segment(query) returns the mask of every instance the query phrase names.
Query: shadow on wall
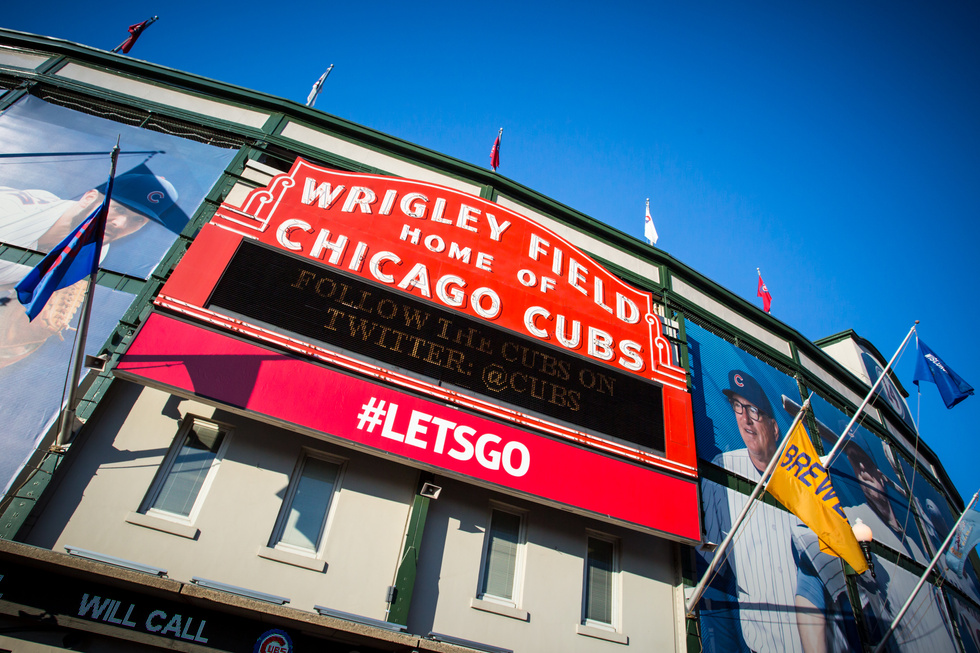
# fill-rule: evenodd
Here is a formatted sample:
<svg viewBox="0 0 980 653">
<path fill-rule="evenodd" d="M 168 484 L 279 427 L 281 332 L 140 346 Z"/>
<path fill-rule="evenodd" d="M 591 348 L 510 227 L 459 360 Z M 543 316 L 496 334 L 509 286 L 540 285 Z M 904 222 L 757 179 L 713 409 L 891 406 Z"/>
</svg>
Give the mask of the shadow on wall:
<svg viewBox="0 0 980 653">
<path fill-rule="evenodd" d="M 141 467 L 157 468 L 161 459 L 166 455 L 168 447 L 135 451 L 117 449 L 115 441 L 143 389 L 140 385 L 117 382 L 108 391 L 113 395 L 112 409 L 99 412 L 78 434 L 69 451 L 31 517 L 17 539 L 38 546 L 50 549 L 55 543 L 81 502 L 89 483 L 99 475 Z M 132 487 L 133 505 L 138 505 L 147 488 Z"/>
</svg>

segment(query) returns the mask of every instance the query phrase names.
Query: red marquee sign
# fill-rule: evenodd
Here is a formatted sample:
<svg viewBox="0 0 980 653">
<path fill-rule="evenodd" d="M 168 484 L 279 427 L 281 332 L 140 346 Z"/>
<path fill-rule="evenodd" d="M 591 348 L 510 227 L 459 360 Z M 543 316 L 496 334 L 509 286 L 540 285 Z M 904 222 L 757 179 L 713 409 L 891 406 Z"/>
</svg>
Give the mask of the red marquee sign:
<svg viewBox="0 0 980 653">
<path fill-rule="evenodd" d="M 533 221 L 487 200 L 426 182 L 328 170 L 298 159 L 288 174 L 277 175 L 266 188 L 251 191 L 241 207 L 224 204 L 203 229 L 157 298 L 156 305 L 386 382 L 627 458 L 696 478 L 693 421 L 684 370 L 674 364 L 650 295 L 627 285 L 565 239 Z M 446 381 L 436 382 L 385 364 L 383 358 L 358 356 L 303 335 L 299 328 L 279 328 L 272 318 L 258 319 L 242 312 L 216 309 L 210 302 L 228 286 L 232 259 L 242 254 L 242 243 L 264 243 L 268 252 L 288 252 L 292 260 L 316 263 L 316 268 L 291 270 L 287 290 L 336 303 L 354 331 L 355 313 L 381 315 L 380 293 L 412 299 L 414 308 L 402 307 L 407 316 L 421 305 L 466 318 L 471 335 L 481 323 L 548 345 L 553 355 L 538 354 L 536 373 L 550 381 L 577 375 L 578 384 L 601 393 L 605 375 L 610 395 L 615 377 L 635 377 L 662 394 L 663 454 L 607 437 L 599 437 L 588 428 L 502 403 L 497 395 L 458 392 Z M 414 357 L 471 374 L 461 361 L 481 347 L 457 333 L 454 347 L 437 347 L 420 337 L 401 347 Z M 582 388 L 560 388 L 557 383 L 535 386 L 535 376 L 509 376 L 510 391 L 539 392 L 542 404 L 573 406 Z M 238 296 L 257 293 L 269 274 L 264 266 L 253 264 L 247 276 L 254 277 Z M 381 342 L 387 326 L 361 323 L 361 331 L 378 326 L 376 346 L 392 349 L 392 339 Z M 578 371 L 562 361 L 562 352 L 587 363 Z M 330 329 L 340 310 L 329 309 L 320 322 Z M 508 351 L 516 360 L 518 349 L 512 346 Z M 341 276 L 358 282 L 340 283 Z"/>
<path fill-rule="evenodd" d="M 669 347 L 653 309 L 651 296 L 625 284 L 563 238 L 518 214 L 480 198 L 424 182 L 327 170 L 298 159 L 289 174 L 277 176 L 268 188 L 251 193 L 240 211 L 225 204 L 212 222 L 269 244 L 493 323 L 523 333 L 615 367 L 670 385 L 685 387 L 684 371 L 671 364 Z"/>
</svg>

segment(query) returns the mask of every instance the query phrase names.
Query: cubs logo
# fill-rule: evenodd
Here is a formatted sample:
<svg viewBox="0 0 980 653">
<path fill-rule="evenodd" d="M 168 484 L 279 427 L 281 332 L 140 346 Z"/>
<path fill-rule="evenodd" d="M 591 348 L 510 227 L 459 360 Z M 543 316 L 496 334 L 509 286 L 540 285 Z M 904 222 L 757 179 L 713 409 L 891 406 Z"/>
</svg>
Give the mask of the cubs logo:
<svg viewBox="0 0 980 653">
<path fill-rule="evenodd" d="M 152 203 L 159 203 L 166 195 L 161 191 L 156 190 L 151 192 L 147 196 L 147 200 Z"/>
<path fill-rule="evenodd" d="M 259 637 L 253 649 L 253 653 L 292 653 L 293 649 L 293 645 L 289 636 L 285 631 L 275 629 L 268 631 Z"/>
<path fill-rule="evenodd" d="M 733 377 L 733 381 L 736 386 L 740 387 L 744 387 L 744 381 L 742 376 L 736 373 Z"/>
</svg>

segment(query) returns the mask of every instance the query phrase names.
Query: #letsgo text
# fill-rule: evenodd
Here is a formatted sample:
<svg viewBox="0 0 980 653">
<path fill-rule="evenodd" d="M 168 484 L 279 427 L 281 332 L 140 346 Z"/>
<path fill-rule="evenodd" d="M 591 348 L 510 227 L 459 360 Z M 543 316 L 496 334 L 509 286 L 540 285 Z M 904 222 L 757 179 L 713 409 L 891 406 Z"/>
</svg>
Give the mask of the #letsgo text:
<svg viewBox="0 0 980 653">
<path fill-rule="evenodd" d="M 447 455 L 463 463 L 475 458 L 479 465 L 491 471 L 503 470 L 512 477 L 520 477 L 526 474 L 530 466 L 530 452 L 524 443 L 514 440 L 504 443 L 501 437 L 492 433 L 478 434 L 474 428 L 417 410 L 412 410 L 406 425 L 403 421 L 400 432 L 396 424 L 399 405 L 372 397 L 369 401 L 361 406 L 361 411 L 357 416 L 356 429 L 373 433 L 377 427 L 381 426 L 380 436 L 425 450 L 441 455 Z M 445 447 L 451 433 L 452 438 L 448 452 Z"/>
</svg>

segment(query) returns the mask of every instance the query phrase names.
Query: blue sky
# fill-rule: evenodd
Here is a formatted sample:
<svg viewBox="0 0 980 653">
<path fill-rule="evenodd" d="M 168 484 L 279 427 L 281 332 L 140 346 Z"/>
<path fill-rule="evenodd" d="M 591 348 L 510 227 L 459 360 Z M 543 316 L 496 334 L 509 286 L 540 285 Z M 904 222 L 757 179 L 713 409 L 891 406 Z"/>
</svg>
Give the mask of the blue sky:
<svg viewBox="0 0 980 653">
<path fill-rule="evenodd" d="M 0 25 L 110 49 L 125 39 L 127 26 L 158 13 L 161 19 L 142 36 L 131 56 L 301 102 L 327 65 L 336 64 L 316 108 L 474 164 L 486 167 L 496 129 L 505 128 L 499 173 L 641 239 L 644 200 L 649 196 L 662 250 L 753 303 L 759 266 L 773 295 L 772 315 L 814 340 L 852 328 L 890 357 L 916 318 L 922 338 L 966 379 L 980 389 L 980 345 L 977 341 L 980 193 L 980 10 L 976 3 L 842 2 L 643 2 L 353 3 L 277 2 L 204 3 L 171 0 L 6 6 Z M 938 453 L 965 501 L 980 487 L 980 396 L 947 411 L 933 386 L 924 388 L 920 413 L 912 377 L 914 349 L 897 364 L 913 415 L 920 414 L 923 438 Z"/>
</svg>

